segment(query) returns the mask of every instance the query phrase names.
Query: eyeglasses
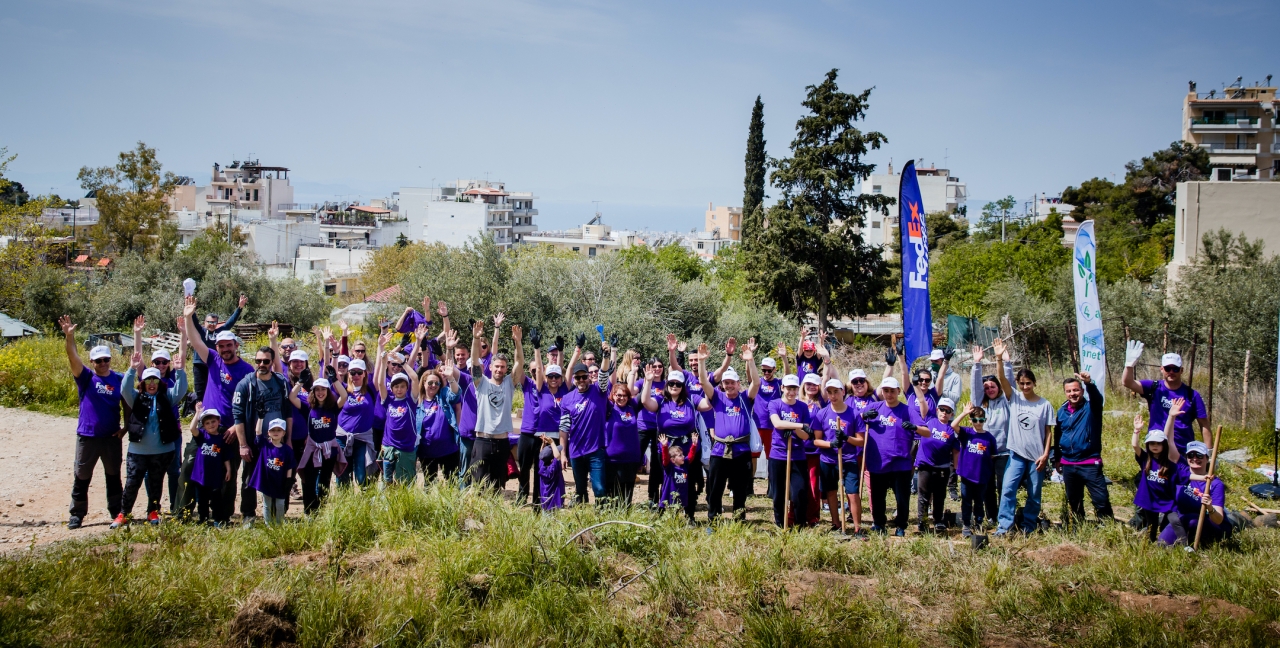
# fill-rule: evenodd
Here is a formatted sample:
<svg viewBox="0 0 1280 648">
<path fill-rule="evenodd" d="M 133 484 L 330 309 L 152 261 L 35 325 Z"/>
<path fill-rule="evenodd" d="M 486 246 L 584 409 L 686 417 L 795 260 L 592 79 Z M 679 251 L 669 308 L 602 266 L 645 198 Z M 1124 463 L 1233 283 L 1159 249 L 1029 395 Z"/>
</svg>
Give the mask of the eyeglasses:
<svg viewBox="0 0 1280 648">
<path fill-rule="evenodd" d="M 402 368 L 404 366 L 403 363 L 397 363 L 393 362 L 388 364 L 389 367 L 398 367 Z"/>
<path fill-rule="evenodd" d="M 976 423 L 982 423 L 986 421 L 986 417 L 971 417 L 971 420 Z"/>
<path fill-rule="evenodd" d="M 425 384 L 428 386 L 433 386 L 439 388 L 441 385 L 441 383 L 437 381 L 427 381 Z"/>
<path fill-rule="evenodd" d="M 1169 365 L 1171 366 L 1163 366 L 1163 370 L 1168 373 L 1179 373 L 1182 371 L 1181 367 L 1175 366 Z"/>
<path fill-rule="evenodd" d="M 1194 459 L 1199 460 L 1205 460 L 1207 456 L 1199 453 L 1188 453 L 1187 456 L 1188 460 Z"/>
</svg>

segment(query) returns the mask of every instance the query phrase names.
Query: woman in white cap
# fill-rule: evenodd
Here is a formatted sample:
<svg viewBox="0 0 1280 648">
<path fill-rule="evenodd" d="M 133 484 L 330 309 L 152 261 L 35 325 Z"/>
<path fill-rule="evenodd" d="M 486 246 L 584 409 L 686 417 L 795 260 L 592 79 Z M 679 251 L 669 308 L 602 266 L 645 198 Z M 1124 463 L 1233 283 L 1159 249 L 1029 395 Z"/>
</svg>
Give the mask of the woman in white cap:
<svg viewBox="0 0 1280 648">
<path fill-rule="evenodd" d="M 831 512 L 832 531 L 841 531 L 845 528 L 841 521 L 844 502 L 839 501 L 839 492 L 842 485 L 853 516 L 854 534 L 861 534 L 860 515 L 860 503 L 855 503 L 858 496 L 860 479 L 858 461 L 860 447 L 864 442 L 864 435 L 857 431 L 860 426 L 859 412 L 847 404 L 844 384 L 837 378 L 831 378 L 824 386 L 825 396 L 829 404 L 818 411 L 812 419 L 811 426 L 815 436 L 815 444 L 820 450 L 822 488 Z"/>
<path fill-rule="evenodd" d="M 696 418 L 699 412 L 711 411 L 709 400 L 691 396 L 686 384 L 686 373 L 679 370 L 673 370 L 668 373 L 664 389 L 660 397 L 654 398 L 651 391 L 642 392 L 642 404 L 646 410 L 655 414 L 659 434 L 665 435 L 669 444 L 680 447 L 682 452 L 687 453 L 698 433 Z M 683 502 L 688 517 L 692 519 L 697 499 L 691 496 Z M 700 465 L 694 468 L 700 470 Z"/>
<path fill-rule="evenodd" d="M 1144 349 L 1143 342 L 1132 340 L 1127 344 L 1126 365 L 1122 375 L 1123 384 L 1148 402 L 1148 430 L 1163 430 L 1165 421 L 1169 416 L 1170 405 L 1174 399 L 1183 399 L 1185 405 L 1180 416 L 1175 417 L 1172 440 L 1184 454 L 1187 443 L 1196 439 L 1196 428 L 1199 428 L 1202 441 L 1209 438 L 1207 409 L 1200 393 L 1183 382 L 1182 357 L 1176 353 L 1165 353 L 1161 359 L 1162 380 L 1136 380 L 1134 367 L 1140 359 Z"/>
<path fill-rule="evenodd" d="M 771 444 L 773 430 L 768 410 L 769 404 L 781 396 L 781 374 L 777 367 L 777 361 L 771 357 L 766 357 L 761 361 L 760 372 L 760 387 L 753 404 L 753 415 L 765 457 L 766 462 L 768 458 L 767 452 Z M 761 452 L 752 452 L 752 475 L 756 475 L 758 459 Z M 779 344 L 778 357 L 783 358 L 785 363 L 785 345 Z"/>
<path fill-rule="evenodd" d="M 333 474 L 344 472 L 347 464 L 344 454 L 336 439 L 339 417 L 347 398 L 347 393 L 342 382 L 330 383 L 329 379 L 321 378 L 313 381 L 310 392 L 304 392 L 302 382 L 295 382 L 290 393 L 290 400 L 295 409 L 302 412 L 307 433 L 302 452 L 298 454 L 298 471 L 305 514 L 311 514 L 318 508 L 320 503 L 328 494 Z"/>
<path fill-rule="evenodd" d="M 807 499 L 806 520 L 807 525 L 812 526 L 819 524 L 821 514 L 821 502 L 823 498 L 819 450 L 812 435 L 804 442 L 807 480 L 809 491 Z M 827 406 L 827 401 L 823 394 L 823 378 L 821 373 L 815 372 L 806 374 L 801 381 L 800 400 L 808 406 L 811 420 L 818 411 Z"/>
<path fill-rule="evenodd" d="M 895 536 L 904 536 L 908 520 L 911 479 L 912 475 L 910 453 L 916 428 L 923 423 L 919 409 L 911 407 L 899 400 L 900 384 L 895 378 L 887 377 L 882 380 L 878 390 L 884 400 L 869 405 L 862 413 L 863 428 L 867 435 L 865 468 L 870 474 L 870 491 L 873 525 L 872 532 L 886 533 L 887 513 L 885 506 L 885 497 L 889 489 L 893 489 L 896 501 Z"/>
<path fill-rule="evenodd" d="M 402 355 L 399 363 L 394 366 L 398 371 L 387 380 L 386 375 L 391 364 L 386 348 L 391 339 L 391 333 L 383 333 L 379 340 L 375 368 L 374 384 L 377 388 L 385 417 L 385 423 L 380 454 L 384 482 L 411 485 L 417 480 L 417 446 L 419 435 L 416 425 L 418 376 L 412 369 L 404 365 Z"/>
<path fill-rule="evenodd" d="M 800 390 L 800 380 L 795 374 L 787 374 L 782 380 L 782 397 L 770 403 L 769 410 L 774 433 L 769 450 L 769 470 L 770 490 L 773 500 L 774 522 L 779 527 L 785 527 L 788 514 L 797 525 L 805 525 L 807 521 L 807 466 L 804 453 L 804 443 L 811 438 L 809 406 L 798 398 Z M 791 510 L 786 510 L 789 497 Z M 788 482 L 788 456 L 790 461 Z"/>
<path fill-rule="evenodd" d="M 957 446 L 957 435 L 951 425 L 955 415 L 955 403 L 949 398 L 941 398 L 936 406 L 937 415 L 929 418 L 915 430 L 920 439 L 915 462 L 918 482 L 917 505 L 920 533 L 927 531 L 928 514 L 932 508 L 935 533 L 942 534 L 946 528 L 943 519 L 943 508 L 947 497 L 946 487 L 953 463 L 953 454 Z"/>
<path fill-rule="evenodd" d="M 145 479 L 148 521 L 152 525 L 159 524 L 160 500 L 164 479 L 176 451 L 175 442 L 181 437 L 181 423 L 175 412 L 175 404 L 185 395 L 187 388 L 186 372 L 180 368 L 175 371 L 176 379 L 172 388 L 165 385 L 162 372 L 157 367 L 144 367 L 142 353 L 136 350 L 132 356 L 132 364 L 122 381 L 122 398 L 131 407 L 126 427 L 129 435 L 129 445 L 126 463 L 126 473 L 121 510 L 111 524 L 112 529 L 128 524 L 137 495 Z"/>
<path fill-rule="evenodd" d="M 1012 365 L 1009 361 L 1007 349 L 993 355 L 997 370 L 992 374 L 984 374 L 985 349 L 975 344 L 972 351 L 973 363 L 971 378 L 971 403 L 983 409 L 984 422 L 983 431 L 991 435 L 995 442 L 992 458 L 993 479 L 983 482 L 982 507 L 989 526 L 995 526 L 1000 494 L 1003 484 L 1003 476 L 1010 456 L 1007 446 L 1010 428 L 1010 402 L 1006 394 L 1011 393 L 1014 378 Z M 974 520 L 974 526 L 981 526 L 981 520 Z"/>
<path fill-rule="evenodd" d="M 424 371 L 419 381 L 417 428 L 420 434 L 417 455 L 424 478 L 424 485 L 430 485 L 438 475 L 446 481 L 456 479 L 460 472 L 460 448 L 457 428 L 458 406 L 461 397 L 460 372 L 451 354 L 442 354 L 442 363 L 433 370 Z M 456 346 L 456 332 L 450 329 L 445 336 Z"/>
<path fill-rule="evenodd" d="M 871 387 L 868 376 L 863 369 L 851 369 L 848 375 L 848 383 L 846 387 L 846 405 L 852 409 L 859 422 L 859 430 L 861 427 L 861 413 L 871 404 L 880 400 L 875 387 Z M 852 517 L 856 532 L 861 534 L 862 500 L 863 488 L 866 478 L 865 474 L 858 474 L 858 488 L 848 496 L 852 506 Z M 865 450 L 865 443 L 855 448 L 854 456 L 859 459 L 858 466 L 862 466 L 861 458 Z"/>
<path fill-rule="evenodd" d="M 352 480 L 363 487 L 368 485 L 369 469 L 376 460 L 373 437 L 375 413 L 380 404 L 378 392 L 369 387 L 370 375 L 364 361 L 359 359 L 351 359 L 348 366 L 346 388 L 348 395 L 339 415 L 336 438 L 343 451 L 350 468 L 337 476 L 339 485 L 351 484 Z"/>
<path fill-rule="evenodd" d="M 1233 534 L 1235 528 L 1227 516 L 1225 504 L 1225 485 L 1215 476 L 1208 482 L 1209 447 L 1201 441 L 1192 441 L 1187 444 L 1185 456 L 1187 463 L 1180 466 L 1175 482 L 1176 490 L 1174 514 L 1169 516 L 1169 523 L 1160 534 L 1160 540 L 1167 545 L 1194 545 L 1201 510 L 1204 509 L 1204 528 L 1200 532 L 1200 546 L 1211 545 L 1229 537 Z"/>
<path fill-rule="evenodd" d="M 1141 414 L 1135 415 L 1131 443 L 1140 471 L 1134 498 L 1134 504 L 1152 542 L 1156 541 L 1168 515 L 1174 511 L 1177 492 L 1176 479 L 1179 475 L 1181 455 L 1176 445 L 1168 442 L 1168 435 L 1172 430 L 1177 416 L 1181 414 L 1186 403 L 1179 397 L 1170 404 L 1165 430 L 1149 430 Z"/>
<path fill-rule="evenodd" d="M 710 434 L 712 443 L 710 462 L 708 473 L 708 519 L 713 522 L 722 512 L 722 502 L 725 486 L 729 484 L 733 495 L 732 516 L 739 520 L 745 519 L 747 498 L 753 491 L 750 447 L 753 401 L 758 392 L 760 384 L 754 365 L 755 339 L 751 338 L 739 357 L 745 363 L 746 379 L 745 390 L 740 377 L 732 367 L 726 367 L 721 374 L 720 387 L 713 386 L 704 361 L 698 363 L 698 378 L 710 402 L 714 417 Z M 704 344 L 699 351 L 699 355 L 706 353 Z M 727 349 L 736 350 L 736 345 L 727 345 Z M 732 357 L 726 354 L 726 362 Z"/>
</svg>

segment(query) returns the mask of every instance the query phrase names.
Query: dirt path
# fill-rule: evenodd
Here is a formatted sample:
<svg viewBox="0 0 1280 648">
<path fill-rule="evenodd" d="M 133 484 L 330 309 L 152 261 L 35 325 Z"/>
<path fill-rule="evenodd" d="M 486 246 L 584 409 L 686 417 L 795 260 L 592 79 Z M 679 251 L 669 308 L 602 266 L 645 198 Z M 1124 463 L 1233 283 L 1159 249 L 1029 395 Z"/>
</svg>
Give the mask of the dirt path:
<svg viewBox="0 0 1280 648">
<path fill-rule="evenodd" d="M 0 407 L 0 475 L 5 476 L 0 482 L 0 550 L 9 550 L 35 542 L 44 543 L 66 538 L 74 534 L 106 531 L 110 521 L 105 506 L 105 493 L 101 469 L 96 470 L 89 494 L 90 507 L 82 531 L 70 531 L 65 526 L 68 516 L 75 448 L 75 419 Z"/>
</svg>

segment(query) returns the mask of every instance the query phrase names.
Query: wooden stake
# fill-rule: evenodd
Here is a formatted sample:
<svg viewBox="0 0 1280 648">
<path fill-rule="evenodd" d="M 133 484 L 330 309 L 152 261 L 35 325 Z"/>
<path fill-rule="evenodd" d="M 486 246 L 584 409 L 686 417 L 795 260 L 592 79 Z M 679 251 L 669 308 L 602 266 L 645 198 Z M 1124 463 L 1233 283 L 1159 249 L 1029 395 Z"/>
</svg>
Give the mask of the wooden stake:
<svg viewBox="0 0 1280 648">
<path fill-rule="evenodd" d="M 1215 431 L 1214 443 L 1211 453 L 1209 469 L 1205 484 L 1204 494 L 1209 494 L 1216 466 L 1216 460 L 1222 427 L 1220 424 Z M 1207 507 L 1202 503 L 1195 536 L 1193 549 L 1198 551 L 1200 543 L 1200 539 L 1205 519 Z"/>
<path fill-rule="evenodd" d="M 783 528 L 785 532 L 789 527 L 790 497 L 790 481 L 791 467 L 792 439 L 789 437 L 784 437 L 787 445 L 784 489 L 784 523 Z M 775 433 L 781 433 L 781 430 L 775 430 Z M 793 435 L 795 430 L 791 430 Z"/>
<path fill-rule="evenodd" d="M 1215 322 L 1212 318 L 1210 322 L 1209 339 L 1209 350 L 1208 367 L 1209 373 L 1208 382 L 1208 399 L 1207 408 L 1209 421 L 1213 420 L 1214 386 L 1214 338 Z"/>
<path fill-rule="evenodd" d="M 1248 390 L 1248 381 L 1250 358 L 1250 351 L 1246 349 L 1246 354 L 1244 362 L 1243 384 L 1242 389 L 1243 395 L 1242 397 L 1241 428 L 1247 428 Z"/>
<path fill-rule="evenodd" d="M 1184 374 L 1184 381 L 1188 386 L 1192 386 L 1195 372 L 1195 362 L 1198 343 L 1198 332 L 1193 334 L 1192 346 L 1189 359 L 1189 371 Z"/>
</svg>

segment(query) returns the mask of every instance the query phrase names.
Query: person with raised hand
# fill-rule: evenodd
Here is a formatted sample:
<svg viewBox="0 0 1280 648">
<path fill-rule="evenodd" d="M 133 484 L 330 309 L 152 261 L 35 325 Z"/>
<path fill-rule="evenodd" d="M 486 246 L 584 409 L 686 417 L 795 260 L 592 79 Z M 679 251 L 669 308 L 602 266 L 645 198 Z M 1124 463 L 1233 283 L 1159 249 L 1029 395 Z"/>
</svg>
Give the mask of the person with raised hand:
<svg viewBox="0 0 1280 648">
<path fill-rule="evenodd" d="M 557 433 L 544 431 L 543 435 L 559 439 L 565 452 L 561 452 L 562 467 L 573 469 L 575 485 L 575 503 L 586 504 L 588 485 L 597 504 L 610 495 L 610 469 L 606 437 L 607 421 L 611 409 L 607 399 L 607 379 L 601 383 L 591 383 L 589 367 L 576 361 L 582 348 L 577 346 L 573 358 L 572 376 L 574 387 L 560 402 L 561 415 Z M 581 335 L 578 342 L 586 342 Z"/>
<path fill-rule="evenodd" d="M 1028 368 L 1022 368 L 1015 373 L 1016 389 L 1003 387 L 1010 402 L 1009 432 L 1007 445 L 1009 456 L 1004 474 L 998 513 L 998 527 L 993 536 L 1002 537 L 1016 529 L 1028 534 L 1037 530 L 1040 524 L 1041 492 L 1046 475 L 1053 438 L 1051 431 L 1054 419 L 1054 407 L 1050 401 L 1036 394 L 1036 380 L 1034 372 Z M 1027 497 L 1020 519 L 1015 519 L 1018 509 L 1017 492 L 1025 480 L 1027 487 Z M 1004 358 L 1007 351 L 1004 340 L 997 338 L 993 343 L 993 353 Z"/>
<path fill-rule="evenodd" d="M 519 435 L 516 441 L 516 455 L 518 487 L 517 502 L 522 506 L 529 502 L 531 495 L 535 506 L 538 502 L 540 472 L 536 468 L 541 452 L 544 446 L 537 435 L 539 420 L 538 410 L 540 395 L 536 377 L 545 376 L 544 367 L 541 356 L 541 332 L 536 328 L 531 328 L 528 337 L 533 353 L 526 375 L 520 386 L 522 393 L 522 411 Z"/>
<path fill-rule="evenodd" d="M 813 327 L 805 325 L 801 327 L 800 339 L 798 343 L 798 353 L 796 357 L 797 376 L 802 382 L 807 374 L 818 374 L 820 379 L 823 375 L 823 363 L 830 358 L 825 343 L 825 331 L 819 333 L 821 345 L 808 338 L 814 333 Z"/>
<path fill-rule="evenodd" d="M 1208 413 L 1200 393 L 1183 381 L 1182 357 L 1176 353 L 1166 353 L 1161 358 L 1162 379 L 1157 381 L 1135 379 L 1135 368 L 1145 348 L 1143 343 L 1137 340 L 1129 340 L 1126 350 L 1126 362 L 1122 377 L 1123 385 L 1148 402 L 1148 430 L 1163 430 L 1165 421 L 1169 417 L 1170 404 L 1176 399 L 1182 398 L 1186 405 L 1181 415 L 1176 418 L 1171 439 L 1184 454 L 1187 443 L 1197 438 L 1196 433 L 1198 427 L 1201 441 L 1209 439 L 1209 426 Z"/>
<path fill-rule="evenodd" d="M 273 348 L 263 345 L 255 354 L 255 371 L 241 379 L 235 388 L 232 409 L 239 446 L 239 466 L 236 458 L 232 458 L 232 483 L 238 468 L 242 467 L 240 483 L 240 509 L 245 527 L 251 526 L 258 513 L 257 498 L 259 493 L 250 482 L 259 451 L 268 440 L 269 424 L 278 418 L 286 422 L 285 439 L 290 437 L 292 425 L 292 406 L 288 397 L 290 390 L 282 376 L 274 371 L 278 365 Z M 234 482 L 226 487 L 228 506 L 234 501 Z M 273 322 L 272 327 L 274 337 L 277 325 Z"/>
<path fill-rule="evenodd" d="M 634 488 L 639 468 L 643 462 L 644 452 L 638 428 L 638 419 L 642 410 L 637 393 L 632 386 L 638 376 L 638 365 L 628 365 L 631 371 L 619 381 L 609 381 L 607 369 L 602 369 L 597 387 L 608 394 L 609 404 L 605 416 L 604 440 L 607 458 L 607 468 L 606 491 L 624 506 L 630 506 L 633 501 Z M 610 343 L 603 345 L 602 352 L 608 354 L 608 367 L 613 367 L 617 351 L 613 343 L 618 340 L 615 335 Z M 651 382 L 647 374 L 641 389 L 648 390 L 644 385 Z"/>
<path fill-rule="evenodd" d="M 659 502 L 663 465 L 662 452 L 657 441 L 658 429 L 657 413 L 642 407 L 637 420 L 637 428 L 640 435 L 641 447 L 649 453 L 649 476 L 647 488 L 647 497 L 651 506 L 656 506 Z M 640 375 L 647 375 L 651 369 L 657 378 L 649 383 L 649 388 L 643 388 L 643 381 L 637 379 L 631 387 L 643 406 L 645 392 L 655 400 L 661 397 L 664 389 L 662 377 L 666 375 L 664 362 L 657 356 L 653 356 L 639 368 Z M 670 353 L 674 354 L 675 343 L 674 336 L 669 336 Z"/>
<path fill-rule="evenodd" d="M 872 532 L 886 533 L 887 513 L 885 500 L 888 490 L 893 489 L 896 501 L 895 536 L 904 536 L 908 521 L 911 479 L 912 474 L 910 452 L 915 430 L 924 423 L 919 407 L 914 408 L 899 400 L 900 385 L 896 378 L 887 377 L 882 380 L 878 391 L 884 399 L 868 406 L 862 413 L 862 428 L 866 434 L 865 468 L 870 474 L 870 493 L 873 523 Z"/>
<path fill-rule="evenodd" d="M 788 527 L 788 518 L 802 526 L 807 523 L 807 466 L 804 453 L 805 441 L 811 438 L 809 405 L 798 399 L 800 388 L 800 379 L 792 373 L 782 378 L 782 397 L 769 404 L 770 417 L 774 432 L 769 451 L 769 479 L 775 523 L 780 529 Z M 787 505 L 790 501 L 790 512 Z"/>
<path fill-rule="evenodd" d="M 1009 398 L 1014 380 L 1012 365 L 1007 348 L 1001 353 L 991 353 L 997 367 L 993 374 L 984 374 L 985 349 L 977 344 L 972 349 L 973 365 L 971 377 L 971 401 L 974 406 L 982 408 L 984 420 L 983 429 L 995 439 L 992 451 L 992 479 L 983 482 L 982 504 L 977 510 L 985 513 L 988 525 L 995 526 L 999 509 L 999 498 L 1003 485 L 1003 477 L 1009 460 L 1008 441 L 1011 423 L 1011 406 Z M 983 520 L 976 520 L 973 525 L 981 526 Z M 971 486 L 970 491 L 977 487 Z"/>
<path fill-rule="evenodd" d="M 460 471 L 460 448 L 457 433 L 457 420 L 461 372 L 453 362 L 451 354 L 444 354 L 440 365 L 435 370 L 426 370 L 419 381 L 417 425 L 420 435 L 417 454 L 424 478 L 424 485 L 429 486 L 438 476 L 445 481 L 457 478 Z M 446 341 L 456 345 L 456 332 L 450 329 L 446 334 Z"/>
<path fill-rule="evenodd" d="M 314 379 L 310 390 L 305 390 L 302 382 L 294 382 L 290 392 L 290 401 L 295 410 L 302 412 L 307 431 L 302 451 L 298 454 L 297 468 L 305 514 L 310 514 L 317 510 L 321 501 L 328 495 L 333 475 L 343 473 L 347 466 L 345 456 L 337 441 L 338 419 L 347 399 L 346 387 L 341 381 L 331 382 L 326 378 Z"/>
<path fill-rule="evenodd" d="M 1169 521 L 1160 534 L 1160 541 L 1169 546 L 1178 545 L 1194 546 L 1198 527 L 1203 519 L 1203 528 L 1200 532 L 1199 541 L 1201 545 L 1211 545 L 1226 539 L 1233 535 L 1236 529 L 1227 515 L 1225 485 L 1216 475 L 1210 478 L 1211 449 L 1201 441 L 1192 441 L 1187 444 L 1185 456 L 1186 462 L 1179 470 L 1175 480 L 1176 493 L 1175 502 L 1175 515 L 1169 515 Z"/>
<path fill-rule="evenodd" d="M 1186 400 L 1179 398 L 1170 404 L 1165 430 L 1149 430 L 1141 414 L 1135 414 L 1131 445 L 1140 470 L 1134 501 L 1138 516 L 1147 530 L 1149 541 L 1155 542 L 1168 517 L 1175 509 L 1176 481 L 1186 464 L 1180 463 L 1181 456 L 1176 445 L 1167 441 L 1173 432 L 1176 419 L 1186 408 Z"/>
<path fill-rule="evenodd" d="M 135 350 L 131 359 L 131 364 L 122 381 L 122 398 L 130 408 L 126 426 L 130 440 L 126 462 L 126 476 L 120 512 L 112 522 L 111 529 L 129 524 L 137 494 L 145 482 L 147 494 L 147 521 L 153 525 L 158 525 L 163 481 L 172 463 L 176 450 L 175 444 L 181 436 L 181 424 L 175 405 L 187 391 L 186 373 L 182 368 L 175 369 L 175 381 L 172 387 L 165 384 L 163 373 L 157 367 L 144 367 L 142 352 Z"/>
<path fill-rule="evenodd" d="M 505 353 L 495 353 L 489 366 L 490 375 L 486 378 L 481 357 L 481 346 L 483 342 L 483 322 L 477 321 L 472 328 L 472 349 L 470 371 L 477 397 L 476 427 L 472 461 L 469 469 L 473 482 L 501 490 L 508 477 L 508 458 L 510 454 L 509 434 L 513 429 L 511 413 L 515 384 L 524 380 L 523 333 L 521 327 L 513 326 L 511 331 L 515 352 L 514 361 L 509 360 Z M 503 315 L 499 312 L 494 318 L 495 329 L 502 323 Z M 495 330 L 493 346 L 496 348 L 499 337 Z"/>
<path fill-rule="evenodd" d="M 665 386 L 660 396 L 656 398 L 650 393 L 643 393 L 642 403 L 647 410 L 656 414 L 659 432 L 667 437 L 669 443 L 680 448 L 681 452 L 688 453 L 698 435 L 696 416 L 701 412 L 710 410 L 710 403 L 704 399 L 692 395 L 686 384 L 686 373 L 674 368 L 667 375 Z M 696 498 L 691 491 L 690 496 L 683 501 L 687 513 L 691 518 L 696 505 Z M 685 469 L 690 472 L 702 470 L 700 462 L 695 466 L 689 466 Z M 690 474 L 689 478 L 691 488 L 694 477 Z"/>
<path fill-rule="evenodd" d="M 760 386 L 754 402 L 752 415 L 760 438 L 762 451 L 752 453 L 752 476 L 756 475 L 758 459 L 763 453 L 766 463 L 768 458 L 768 449 L 771 444 L 773 431 L 768 409 L 770 403 L 781 396 L 781 376 L 785 374 L 785 361 L 786 349 L 785 344 L 780 342 L 775 353 L 776 357 L 765 357 L 760 364 Z M 778 363 L 779 359 L 783 362 L 783 370 L 779 371 Z"/>
<path fill-rule="evenodd" d="M 1068 508 L 1074 522 L 1078 523 L 1084 519 L 1083 495 L 1087 489 L 1098 519 L 1102 521 L 1114 520 L 1106 478 L 1102 470 L 1103 396 L 1087 372 L 1081 372 L 1063 381 L 1066 400 L 1057 412 L 1057 427 L 1060 439 L 1058 456 L 1062 466 L 1062 473 Z"/>
<path fill-rule="evenodd" d="M 378 392 L 371 385 L 371 370 L 363 359 L 351 358 L 347 364 L 345 388 L 348 396 L 339 413 L 336 439 L 350 468 L 338 474 L 338 485 L 350 485 L 353 481 L 361 487 L 368 487 L 371 473 L 377 459 L 374 436 L 376 412 L 380 407 Z M 338 363 L 340 375 L 342 360 L 340 356 Z"/>
<path fill-rule="evenodd" d="M 452 356 L 455 365 L 459 370 L 459 401 L 457 411 L 457 427 L 459 438 L 460 483 L 467 484 L 468 478 L 467 474 L 471 464 L 475 438 L 474 434 L 477 426 L 477 414 L 478 402 L 474 383 L 470 369 L 471 353 L 471 345 L 461 344 L 457 332 L 450 336 L 449 332 L 453 331 L 446 310 L 442 316 L 445 329 L 446 355 Z M 472 322 L 473 330 L 476 322 Z"/>
<path fill-rule="evenodd" d="M 995 437 L 983 429 L 989 419 L 986 410 L 969 402 L 961 415 L 952 421 L 952 428 L 957 433 L 957 446 L 953 451 L 953 463 L 960 478 L 962 503 L 961 507 L 962 537 L 970 538 L 976 525 L 980 529 L 984 514 L 986 484 L 995 478 L 993 458 L 996 445 Z M 960 426 L 967 417 L 972 423 L 972 427 Z"/>
<path fill-rule="evenodd" d="M 860 412 L 847 403 L 845 385 L 835 378 L 827 381 L 824 387 L 827 404 L 814 415 L 811 426 L 815 436 L 814 442 L 820 453 L 821 486 L 831 513 L 832 531 L 843 531 L 842 514 L 844 503 L 840 501 L 840 491 L 843 490 L 853 515 L 854 533 L 861 534 L 860 503 L 855 501 L 859 490 L 860 479 L 858 459 L 860 447 L 865 443 L 865 435 L 859 431 Z"/>
<path fill-rule="evenodd" d="M 709 432 L 712 443 L 708 474 L 708 519 L 713 522 L 722 513 L 724 488 L 728 485 L 733 495 L 732 516 L 738 520 L 745 519 L 747 498 L 753 492 L 750 444 L 754 401 L 760 387 L 760 381 L 755 371 L 754 354 L 757 347 L 753 337 L 744 347 L 740 357 L 745 366 L 746 383 L 729 364 L 737 347 L 735 338 L 730 338 L 726 346 L 726 356 L 720 379 L 721 387 L 715 387 L 703 361 L 698 364 L 698 378 L 710 403 L 714 418 Z"/>
<path fill-rule="evenodd" d="M 187 330 L 194 349 L 194 341 L 197 335 L 204 346 L 210 348 L 218 348 L 218 337 L 225 332 L 234 334 L 233 327 L 241 316 L 248 300 L 246 294 L 239 294 L 237 307 L 226 320 L 220 322 L 218 316 L 211 312 L 207 313 L 202 325 L 197 318 L 194 310 L 187 314 L 184 309 L 184 323 L 189 320 L 193 326 L 189 329 L 184 326 L 182 330 Z M 196 399 L 204 402 L 207 385 L 207 378 L 211 373 L 203 355 L 198 353 L 193 355 L 193 369 Z M 194 295 L 185 298 L 194 302 Z M 229 404 L 223 409 L 228 413 L 230 409 Z"/>
<path fill-rule="evenodd" d="M 374 381 L 386 418 L 380 456 L 384 483 L 415 484 L 417 473 L 417 447 L 419 436 L 416 424 L 418 377 L 416 373 L 402 362 L 393 366 L 386 347 L 391 340 L 391 332 L 381 334 L 378 342 Z M 392 366 L 396 373 L 388 378 L 387 373 Z"/>
<path fill-rule="evenodd" d="M 927 522 L 929 511 L 933 512 L 933 531 L 940 535 L 945 532 L 946 526 L 943 520 L 943 509 L 946 498 L 946 485 L 949 479 L 957 445 L 957 436 L 951 424 L 955 414 L 955 404 L 950 398 L 943 398 L 937 403 L 937 415 L 929 418 L 914 430 L 920 438 L 914 466 L 917 472 L 918 484 L 917 508 L 920 534 L 928 529 Z"/>
</svg>

